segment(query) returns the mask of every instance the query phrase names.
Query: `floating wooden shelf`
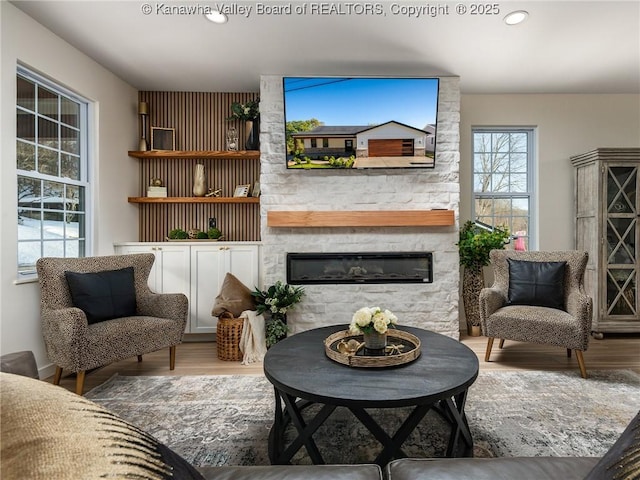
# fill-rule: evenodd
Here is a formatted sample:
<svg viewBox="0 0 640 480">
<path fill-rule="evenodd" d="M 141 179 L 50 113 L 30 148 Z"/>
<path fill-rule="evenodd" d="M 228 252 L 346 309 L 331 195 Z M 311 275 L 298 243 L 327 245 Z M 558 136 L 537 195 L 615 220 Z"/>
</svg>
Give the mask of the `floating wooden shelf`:
<svg viewBox="0 0 640 480">
<path fill-rule="evenodd" d="M 455 224 L 454 211 L 450 210 L 417 210 L 415 211 L 271 211 L 267 212 L 267 227 L 274 227 L 394 227 L 414 227 L 451 226 Z"/>
<path fill-rule="evenodd" d="M 213 158 L 224 159 L 251 159 L 255 160 L 260 158 L 260 151 L 254 150 L 232 151 L 185 151 L 163 150 L 154 150 L 150 151 L 129 151 L 128 156 L 141 159 L 157 159 L 161 158 L 176 159 Z"/>
<path fill-rule="evenodd" d="M 128 203 L 155 203 L 160 204 L 175 203 L 221 203 L 234 204 L 232 203 L 244 204 L 259 203 L 259 197 L 128 197 Z"/>
</svg>

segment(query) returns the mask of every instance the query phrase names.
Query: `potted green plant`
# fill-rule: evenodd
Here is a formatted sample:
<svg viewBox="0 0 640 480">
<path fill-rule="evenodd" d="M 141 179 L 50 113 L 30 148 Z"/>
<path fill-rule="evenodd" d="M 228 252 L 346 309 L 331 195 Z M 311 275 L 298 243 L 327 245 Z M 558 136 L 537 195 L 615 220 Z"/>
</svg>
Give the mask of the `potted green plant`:
<svg viewBox="0 0 640 480">
<path fill-rule="evenodd" d="M 511 237 L 508 229 L 500 227 L 484 227 L 472 221 L 467 221 L 460 230 L 458 241 L 460 265 L 464 266 L 462 294 L 467 327 L 470 334 L 476 336 L 480 334 L 479 293 L 485 285 L 483 267 L 489 265 L 489 252 L 494 249 L 503 249 Z"/>
<path fill-rule="evenodd" d="M 304 288 L 300 286 L 294 286 L 278 281 L 263 291 L 256 287 L 252 294 L 255 298 L 256 304 L 256 310 L 258 314 L 268 313 L 270 318 L 266 320 L 265 326 L 266 344 L 268 348 L 275 344 L 280 340 L 286 337 L 288 330 L 286 317 L 287 311 L 299 303 L 304 293 Z"/>
</svg>

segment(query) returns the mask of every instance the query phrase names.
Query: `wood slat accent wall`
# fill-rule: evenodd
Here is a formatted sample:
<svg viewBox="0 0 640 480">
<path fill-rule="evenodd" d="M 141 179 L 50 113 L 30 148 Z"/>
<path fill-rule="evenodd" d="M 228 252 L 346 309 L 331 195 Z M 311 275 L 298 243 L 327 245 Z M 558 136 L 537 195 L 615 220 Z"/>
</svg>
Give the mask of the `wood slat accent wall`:
<svg viewBox="0 0 640 480">
<path fill-rule="evenodd" d="M 140 91 L 139 101 L 148 103 L 148 127 L 175 128 L 175 149 L 211 151 L 226 149 L 226 131 L 233 126 L 238 130 L 241 146 L 246 134 L 244 122 L 227 120 L 233 102 L 245 102 L 256 98 L 259 94 L 244 92 L 234 93 L 212 92 L 174 92 Z M 139 204 L 139 241 L 162 242 L 170 230 L 175 228 L 207 230 L 209 217 L 216 217 L 218 225 L 227 241 L 260 241 L 260 225 L 259 204 L 214 204 L 186 203 L 182 204 Z M 182 158 L 138 159 L 130 159 L 140 163 L 140 196 L 144 196 L 152 178 L 161 178 L 168 189 L 168 197 L 192 197 L 193 177 L 196 163 L 205 165 L 205 173 L 209 187 L 222 189 L 222 196 L 231 197 L 238 184 L 253 184 L 259 180 L 260 164 L 259 159 Z M 150 130 L 146 136 L 150 141 Z"/>
</svg>

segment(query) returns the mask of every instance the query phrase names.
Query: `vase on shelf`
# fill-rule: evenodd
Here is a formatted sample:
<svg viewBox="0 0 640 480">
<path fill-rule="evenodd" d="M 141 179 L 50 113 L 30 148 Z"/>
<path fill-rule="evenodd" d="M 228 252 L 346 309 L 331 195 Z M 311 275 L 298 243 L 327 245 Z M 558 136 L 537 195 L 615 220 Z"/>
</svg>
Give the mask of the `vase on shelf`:
<svg viewBox="0 0 640 480">
<path fill-rule="evenodd" d="M 245 147 L 246 150 L 259 150 L 259 119 L 257 118 L 253 120 L 245 120 L 245 132 L 246 136 Z"/>
<path fill-rule="evenodd" d="M 387 333 L 382 334 L 375 331 L 373 332 L 363 334 L 365 346 L 366 349 L 371 350 L 382 350 L 386 347 L 387 339 Z"/>
<path fill-rule="evenodd" d="M 207 192 L 206 182 L 205 175 L 205 169 L 203 164 L 196 164 L 194 175 L 193 195 L 197 197 L 204 197 Z"/>
</svg>

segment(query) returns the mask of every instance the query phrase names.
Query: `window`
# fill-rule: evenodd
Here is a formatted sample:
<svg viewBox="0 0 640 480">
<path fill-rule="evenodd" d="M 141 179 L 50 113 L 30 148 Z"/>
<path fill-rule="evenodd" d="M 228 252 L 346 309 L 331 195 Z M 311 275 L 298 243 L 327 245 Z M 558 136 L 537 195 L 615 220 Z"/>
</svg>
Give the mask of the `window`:
<svg viewBox="0 0 640 480">
<path fill-rule="evenodd" d="M 87 199 L 89 191 L 87 164 L 87 139 L 88 103 L 80 98 L 23 68 L 19 68 L 17 76 L 17 134 L 16 143 L 18 247 L 18 274 L 23 275 L 35 274 L 35 264 L 38 258 L 45 256 L 72 257 L 84 257 L 87 250 Z"/>
<path fill-rule="evenodd" d="M 533 129 L 473 129 L 473 214 L 475 219 L 490 226 L 506 226 L 515 238 L 513 243 L 515 249 L 526 250 L 533 248 L 534 228 L 532 206 L 533 208 Z"/>
<path fill-rule="evenodd" d="M 311 148 L 317 148 L 317 139 L 315 138 L 311 138 Z"/>
<path fill-rule="evenodd" d="M 329 146 L 329 139 L 327 138 L 323 138 L 322 140 L 323 144 L 323 148 L 328 148 Z"/>
</svg>

